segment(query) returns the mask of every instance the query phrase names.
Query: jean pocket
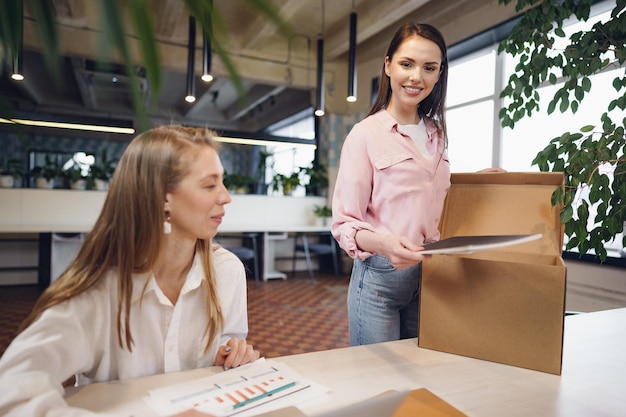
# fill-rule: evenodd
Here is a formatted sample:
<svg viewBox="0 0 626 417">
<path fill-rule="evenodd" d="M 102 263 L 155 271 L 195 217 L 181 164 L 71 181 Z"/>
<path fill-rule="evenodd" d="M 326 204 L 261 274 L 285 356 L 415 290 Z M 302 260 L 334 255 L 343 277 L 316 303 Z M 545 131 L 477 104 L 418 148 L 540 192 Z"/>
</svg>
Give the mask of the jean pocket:
<svg viewBox="0 0 626 417">
<path fill-rule="evenodd" d="M 395 267 L 391 263 L 384 255 L 376 254 L 368 258 L 367 258 L 365 262 L 367 268 L 374 271 L 385 272 L 395 271 Z"/>
</svg>

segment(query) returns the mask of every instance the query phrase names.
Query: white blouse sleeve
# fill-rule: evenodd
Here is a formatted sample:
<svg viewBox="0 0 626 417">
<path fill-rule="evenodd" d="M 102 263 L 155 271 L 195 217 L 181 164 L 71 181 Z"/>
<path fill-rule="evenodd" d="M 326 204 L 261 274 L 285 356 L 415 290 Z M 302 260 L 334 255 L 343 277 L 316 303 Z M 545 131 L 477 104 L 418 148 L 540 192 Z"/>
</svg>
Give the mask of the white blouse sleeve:
<svg viewBox="0 0 626 417">
<path fill-rule="evenodd" d="M 100 315 L 94 310 L 94 301 L 88 296 L 82 296 L 60 304 L 47 310 L 33 323 L 15 338 L 0 360 L 0 415 L 8 417 L 81 416 L 108 415 L 112 414 L 95 414 L 89 411 L 70 407 L 63 397 L 64 393 L 63 382 L 74 374 L 92 368 L 97 350 L 96 345 L 100 338 L 96 329 L 100 328 L 97 322 Z"/>
</svg>

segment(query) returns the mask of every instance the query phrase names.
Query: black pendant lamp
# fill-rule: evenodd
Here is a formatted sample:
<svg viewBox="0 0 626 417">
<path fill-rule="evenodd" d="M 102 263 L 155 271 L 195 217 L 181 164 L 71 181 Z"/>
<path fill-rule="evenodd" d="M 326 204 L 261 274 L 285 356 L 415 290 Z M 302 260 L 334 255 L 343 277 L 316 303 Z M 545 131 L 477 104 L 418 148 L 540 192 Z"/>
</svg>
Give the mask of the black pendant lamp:
<svg viewBox="0 0 626 417">
<path fill-rule="evenodd" d="M 11 79 L 16 81 L 20 81 L 24 80 L 23 63 L 23 21 L 24 23 L 23 14 L 23 1 L 20 1 L 20 11 L 21 17 L 15 22 L 16 26 L 16 32 L 18 39 L 14 46 L 16 47 L 11 58 Z"/>
<path fill-rule="evenodd" d="M 323 48 L 324 43 L 323 39 L 320 34 L 317 43 L 317 78 L 316 103 L 315 116 L 321 117 L 325 115 L 324 108 L 324 80 L 323 57 Z"/>
<path fill-rule="evenodd" d="M 195 59 L 195 48 L 196 28 L 196 24 L 194 16 L 189 16 L 189 28 L 188 51 L 187 81 L 187 87 L 186 92 L 185 101 L 192 103 L 196 101 L 195 92 L 195 79 L 194 75 Z"/>
<path fill-rule="evenodd" d="M 212 59 L 211 40 L 208 33 L 204 32 L 203 41 L 203 66 L 201 78 L 205 82 L 210 82 L 214 79 L 211 73 Z"/>
<path fill-rule="evenodd" d="M 349 38 L 349 53 L 348 86 L 348 91 L 346 99 L 349 102 L 357 102 L 357 90 L 356 57 L 356 52 L 357 14 L 354 10 L 350 15 Z"/>
</svg>

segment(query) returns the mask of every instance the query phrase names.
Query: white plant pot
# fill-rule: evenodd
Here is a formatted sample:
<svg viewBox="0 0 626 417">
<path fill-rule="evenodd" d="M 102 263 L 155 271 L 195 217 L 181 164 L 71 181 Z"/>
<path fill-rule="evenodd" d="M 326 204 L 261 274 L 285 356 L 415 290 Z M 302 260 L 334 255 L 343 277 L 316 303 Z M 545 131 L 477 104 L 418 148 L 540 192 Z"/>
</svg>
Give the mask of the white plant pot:
<svg viewBox="0 0 626 417">
<path fill-rule="evenodd" d="M 315 226 L 318 227 L 330 227 L 332 223 L 332 218 L 330 217 L 316 217 L 315 220 Z"/>
<path fill-rule="evenodd" d="M 101 179 L 95 179 L 95 189 L 99 191 L 108 191 L 109 187 L 109 181 Z"/>
<path fill-rule="evenodd" d="M 14 187 L 15 180 L 13 176 L 11 175 L 3 175 L 1 176 L 0 177 L 0 187 L 6 188 L 10 188 Z"/>
<path fill-rule="evenodd" d="M 36 179 L 36 184 L 37 188 L 45 188 L 50 189 L 54 188 L 54 179 L 49 180 L 45 178 L 41 177 L 37 178 Z"/>
<path fill-rule="evenodd" d="M 85 190 L 86 188 L 86 181 L 85 179 L 81 179 L 74 182 L 72 182 L 71 187 L 72 189 L 77 190 Z"/>
</svg>

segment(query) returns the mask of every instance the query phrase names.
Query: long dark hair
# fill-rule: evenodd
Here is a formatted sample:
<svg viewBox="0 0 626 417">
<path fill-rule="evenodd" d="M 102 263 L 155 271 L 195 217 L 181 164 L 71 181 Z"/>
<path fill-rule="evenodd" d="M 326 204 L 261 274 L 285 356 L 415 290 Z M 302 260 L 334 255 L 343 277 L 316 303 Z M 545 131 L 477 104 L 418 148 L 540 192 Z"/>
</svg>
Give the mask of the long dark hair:
<svg viewBox="0 0 626 417">
<path fill-rule="evenodd" d="M 387 51 L 385 57 L 391 61 L 398 48 L 407 39 L 414 36 L 418 36 L 433 42 L 438 45 L 442 56 L 439 79 L 428 97 L 419 104 L 417 112 L 421 116 L 426 116 L 434 120 L 441 132 L 446 144 L 447 144 L 447 132 L 444 112 L 447 88 L 448 68 L 447 47 L 444 39 L 440 31 L 431 25 L 422 23 L 406 23 L 399 27 L 391 41 Z M 379 83 L 379 87 L 377 95 L 368 116 L 374 114 L 387 106 L 391 98 L 392 92 L 390 84 L 390 80 L 385 71 L 385 65 L 383 62 Z"/>
</svg>

